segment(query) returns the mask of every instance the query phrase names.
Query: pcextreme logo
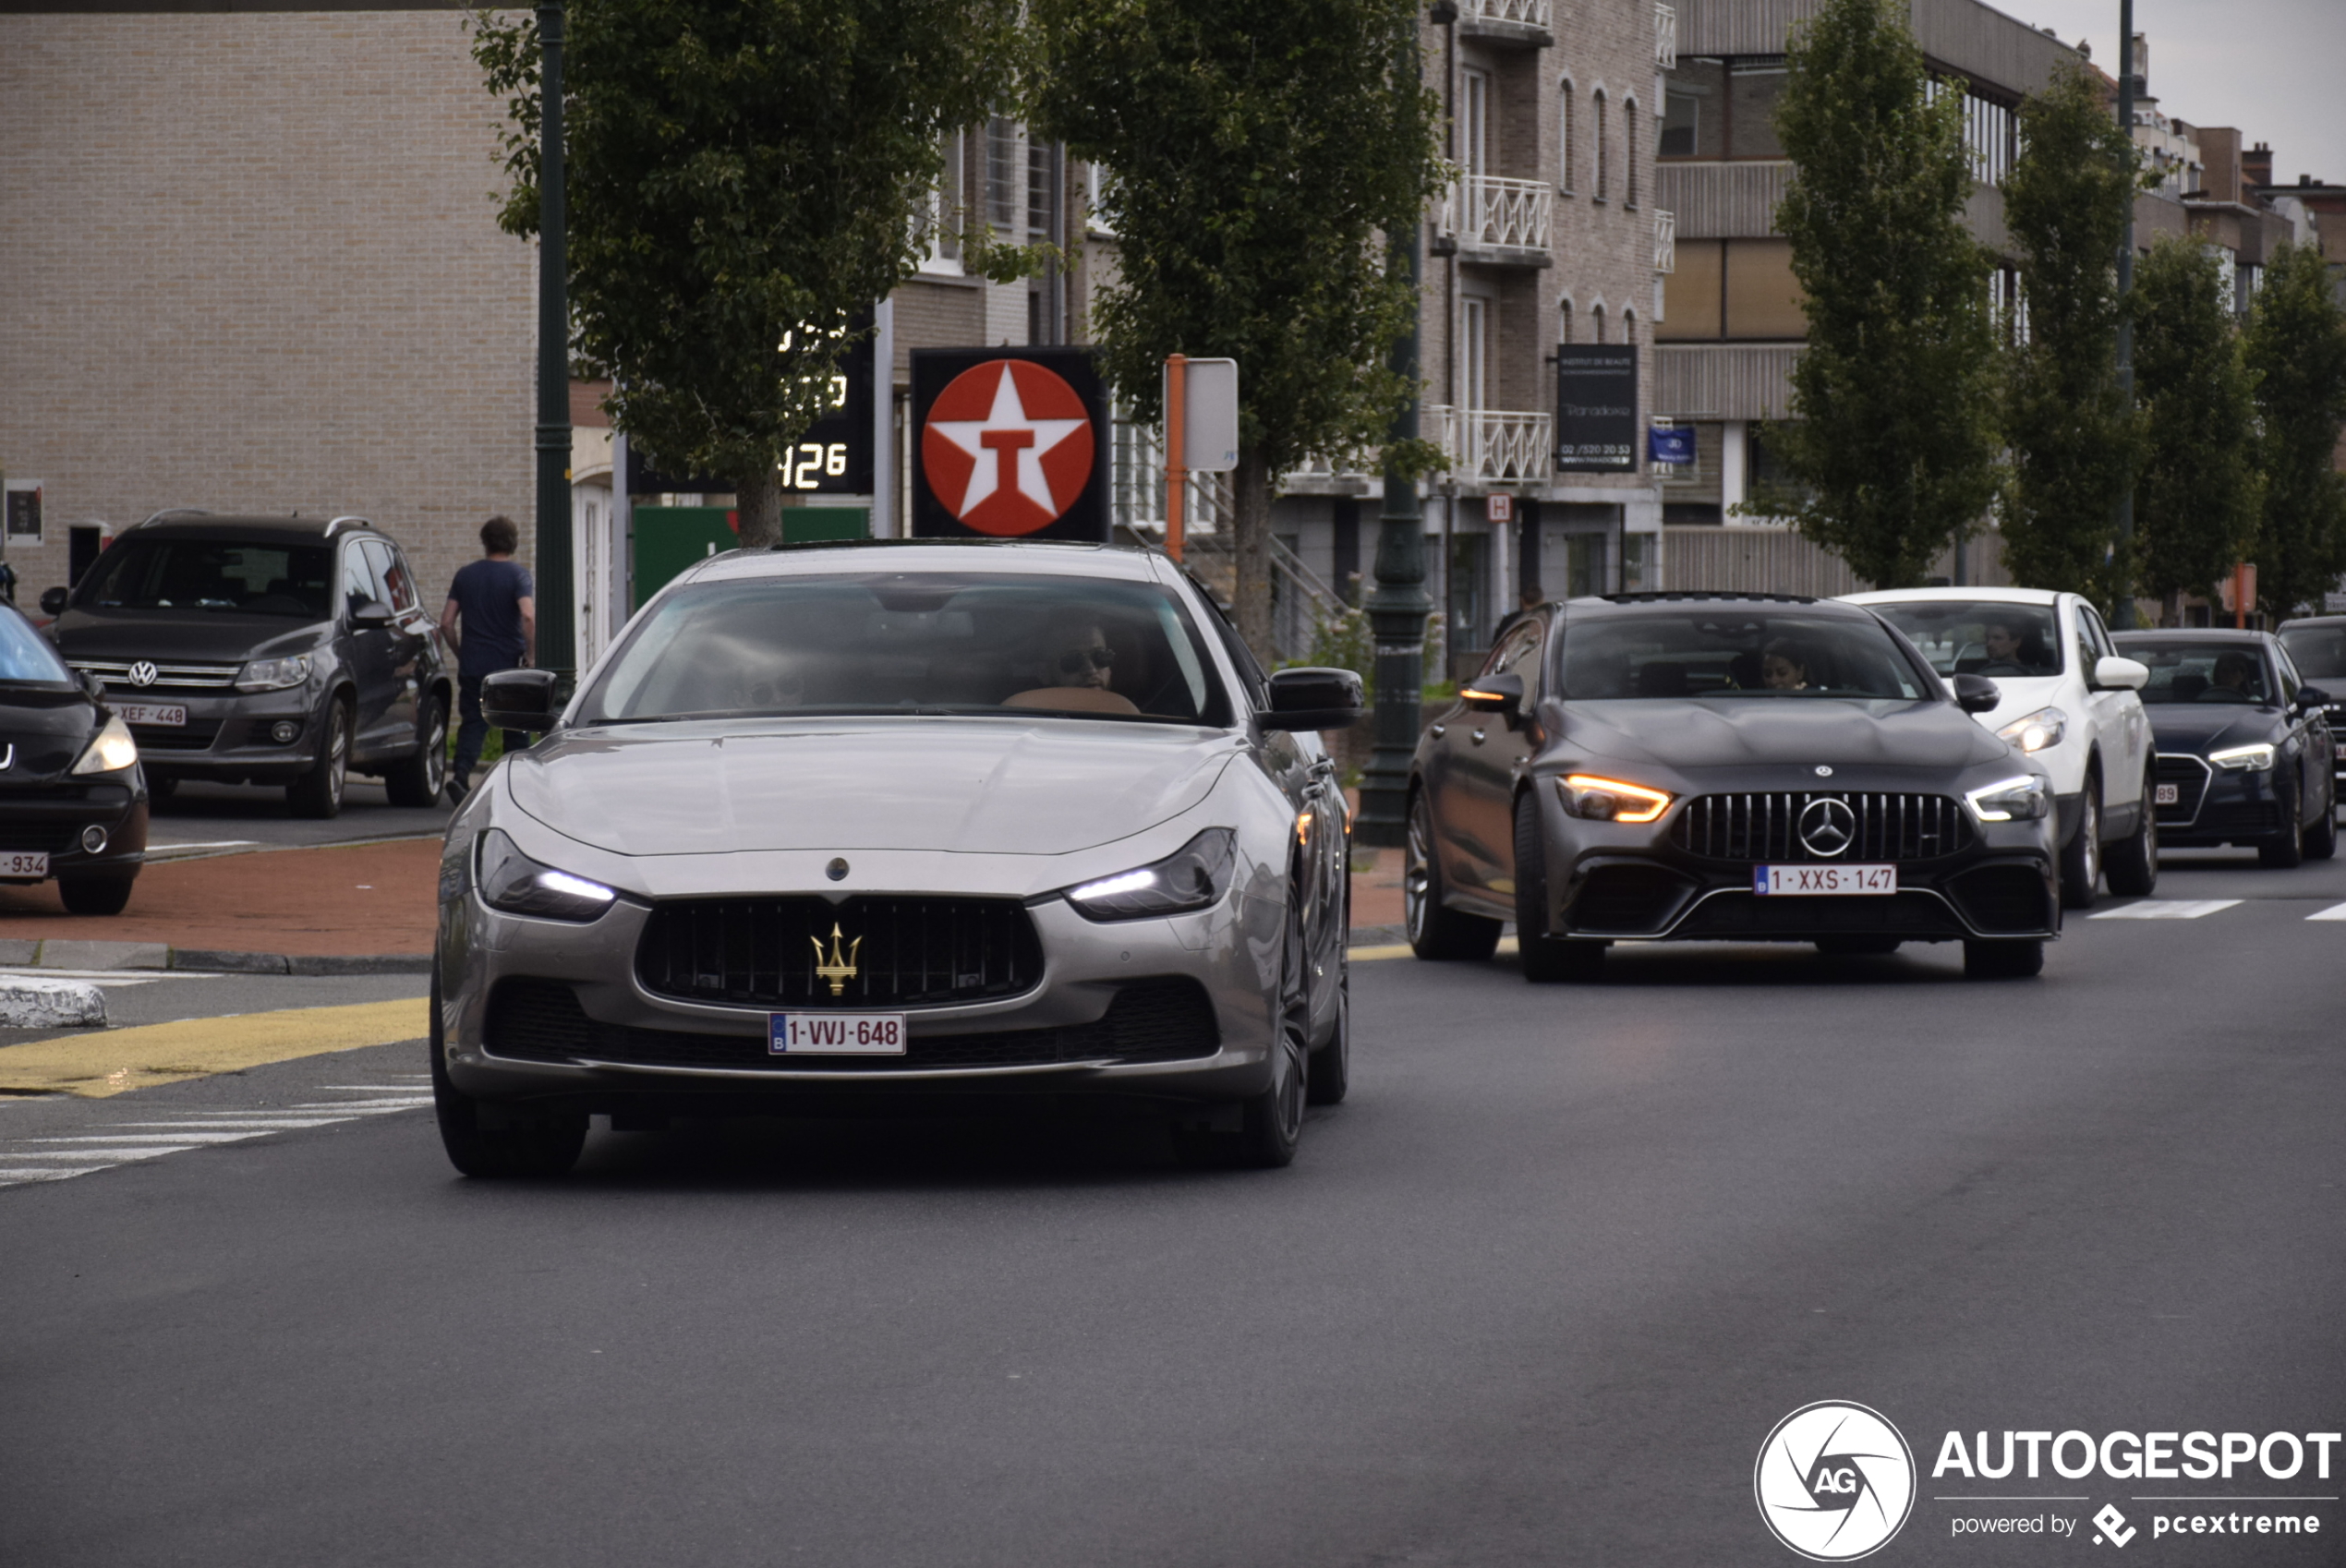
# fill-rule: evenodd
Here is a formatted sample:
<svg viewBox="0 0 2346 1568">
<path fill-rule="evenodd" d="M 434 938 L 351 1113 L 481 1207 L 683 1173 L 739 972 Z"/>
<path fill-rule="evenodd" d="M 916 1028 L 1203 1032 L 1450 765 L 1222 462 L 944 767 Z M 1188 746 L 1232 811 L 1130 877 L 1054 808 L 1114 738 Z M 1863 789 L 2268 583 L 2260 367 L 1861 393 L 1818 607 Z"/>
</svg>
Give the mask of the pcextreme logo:
<svg viewBox="0 0 2346 1568">
<path fill-rule="evenodd" d="M 1826 1401 L 1805 1405 L 1783 1418 L 1762 1443 L 1754 1471 L 1755 1498 L 1766 1526 L 1791 1550 L 1810 1561 L 1838 1562 L 1867 1557 L 1894 1538 L 1910 1514 L 1916 1493 L 1916 1465 L 1906 1441 L 1893 1423 L 1871 1408 L 1848 1402 Z"/>
</svg>

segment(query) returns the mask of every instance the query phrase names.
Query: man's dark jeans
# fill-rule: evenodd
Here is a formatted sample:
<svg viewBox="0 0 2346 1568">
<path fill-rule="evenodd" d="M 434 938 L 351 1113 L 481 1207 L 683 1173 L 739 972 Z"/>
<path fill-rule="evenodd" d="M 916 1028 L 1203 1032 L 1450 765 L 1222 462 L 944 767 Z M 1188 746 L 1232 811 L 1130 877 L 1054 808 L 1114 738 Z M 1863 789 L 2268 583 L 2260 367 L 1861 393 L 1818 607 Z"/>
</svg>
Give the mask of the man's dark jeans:
<svg viewBox="0 0 2346 1568">
<path fill-rule="evenodd" d="M 485 675 L 459 674 L 459 700 L 460 724 L 451 777 L 467 788 L 484 745 L 489 727 L 481 707 L 481 692 Z M 503 748 L 508 753 L 523 750 L 530 743 L 527 732 L 509 730 L 503 731 Z"/>
</svg>

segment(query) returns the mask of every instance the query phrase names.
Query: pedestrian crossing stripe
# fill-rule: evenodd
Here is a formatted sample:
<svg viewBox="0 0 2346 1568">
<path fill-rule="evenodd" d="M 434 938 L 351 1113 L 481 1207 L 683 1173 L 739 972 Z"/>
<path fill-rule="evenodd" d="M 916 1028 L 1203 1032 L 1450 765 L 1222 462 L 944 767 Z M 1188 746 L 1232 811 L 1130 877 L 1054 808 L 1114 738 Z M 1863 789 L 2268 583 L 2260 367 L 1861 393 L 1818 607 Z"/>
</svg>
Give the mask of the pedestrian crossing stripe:
<svg viewBox="0 0 2346 1568">
<path fill-rule="evenodd" d="M 2149 920 L 2159 919 L 2189 920 L 2201 918 L 2239 905 L 2243 899 L 2168 900 L 2159 899 L 2143 899 L 2119 908 L 2100 912 L 2088 917 L 2095 920 L 2123 919 Z"/>
<path fill-rule="evenodd" d="M 81 1134 L 29 1137 L 0 1143 L 0 1188 L 57 1181 L 175 1153 L 225 1146 L 281 1132 L 360 1121 L 390 1112 L 420 1109 L 403 1087 L 400 1099 L 388 1104 L 378 1090 L 374 1097 L 317 1104 L 290 1117 L 247 1114 L 231 1120 L 222 1111 L 190 1110 L 180 1119 L 127 1121 L 108 1124 Z"/>
<path fill-rule="evenodd" d="M 2310 921 L 2332 921 L 2346 922 L 2346 903 L 2341 903 L 2322 910 L 2306 917 Z"/>
</svg>

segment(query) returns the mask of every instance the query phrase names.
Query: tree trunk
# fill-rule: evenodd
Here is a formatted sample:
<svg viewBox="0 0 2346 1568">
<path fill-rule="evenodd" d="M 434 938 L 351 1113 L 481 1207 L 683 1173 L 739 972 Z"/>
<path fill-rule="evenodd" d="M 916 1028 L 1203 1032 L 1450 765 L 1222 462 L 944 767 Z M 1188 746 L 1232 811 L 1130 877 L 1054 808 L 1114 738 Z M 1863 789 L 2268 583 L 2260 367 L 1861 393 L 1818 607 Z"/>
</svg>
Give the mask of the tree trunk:
<svg viewBox="0 0 2346 1568">
<path fill-rule="evenodd" d="M 1258 448 L 1243 447 L 1233 478 L 1233 506 L 1236 535 L 1234 614 L 1239 633 L 1267 669 L 1277 661 L 1273 643 L 1270 544 L 1271 511 L 1270 473 Z"/>
<path fill-rule="evenodd" d="M 767 549 L 782 542 L 781 490 L 774 466 L 767 464 L 761 471 L 736 482 L 736 501 L 739 521 L 739 541 L 743 549 Z"/>
</svg>

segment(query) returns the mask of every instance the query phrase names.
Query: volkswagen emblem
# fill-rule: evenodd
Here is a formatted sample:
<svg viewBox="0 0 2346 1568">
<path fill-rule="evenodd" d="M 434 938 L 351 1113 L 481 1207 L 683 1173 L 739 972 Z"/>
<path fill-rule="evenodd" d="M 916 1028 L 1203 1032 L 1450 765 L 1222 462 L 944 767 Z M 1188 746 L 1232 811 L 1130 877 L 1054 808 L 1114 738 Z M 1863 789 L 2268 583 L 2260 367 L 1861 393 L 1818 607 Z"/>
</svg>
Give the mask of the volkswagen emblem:
<svg viewBox="0 0 2346 1568">
<path fill-rule="evenodd" d="M 159 677 L 157 666 L 151 661 L 140 660 L 131 664 L 127 672 L 129 682 L 134 686 L 142 688 L 151 686 Z"/>
<path fill-rule="evenodd" d="M 1846 802 L 1835 797 L 1823 797 L 1812 801 L 1802 812 L 1797 824 L 1800 841 L 1810 853 L 1821 859 L 1837 857 L 1847 850 L 1855 838 L 1856 828 L 1856 815 Z"/>
</svg>

